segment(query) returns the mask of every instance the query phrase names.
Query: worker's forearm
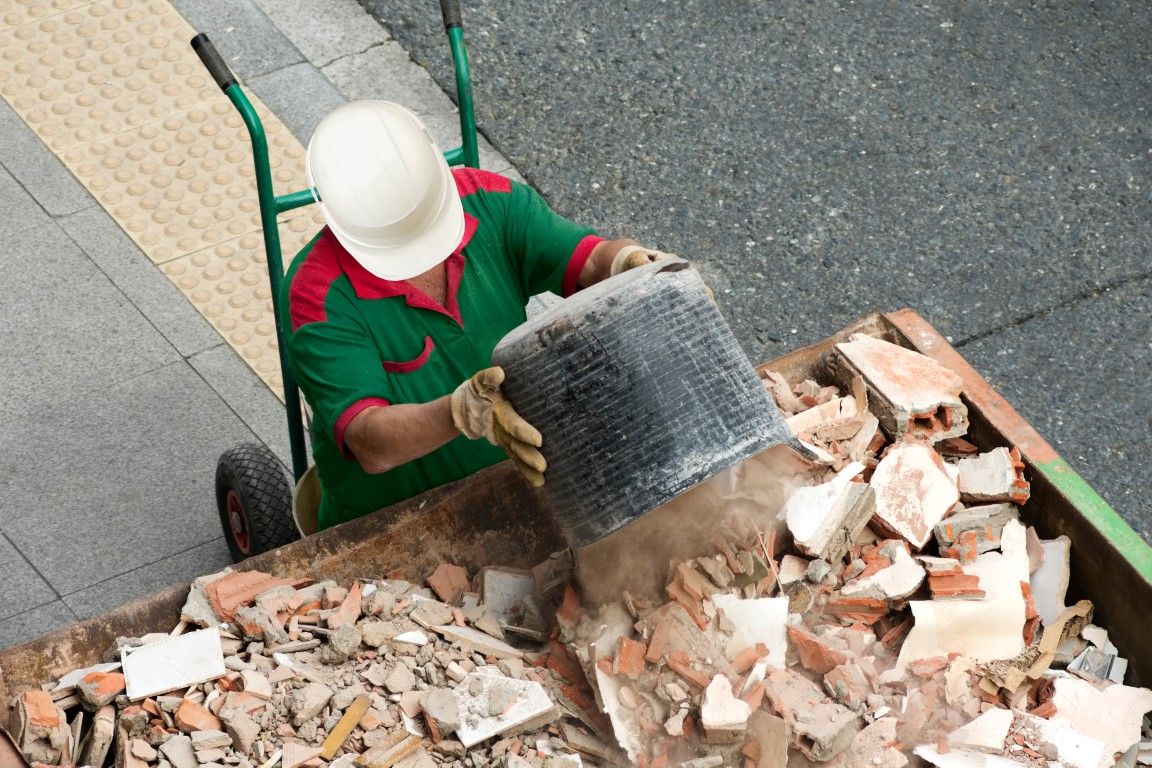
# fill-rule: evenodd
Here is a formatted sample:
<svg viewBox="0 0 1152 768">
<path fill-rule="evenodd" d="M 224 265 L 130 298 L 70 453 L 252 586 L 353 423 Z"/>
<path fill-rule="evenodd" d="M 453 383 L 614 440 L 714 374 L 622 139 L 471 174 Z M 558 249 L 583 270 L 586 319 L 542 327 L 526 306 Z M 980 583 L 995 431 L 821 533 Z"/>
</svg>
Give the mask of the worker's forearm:
<svg viewBox="0 0 1152 768">
<path fill-rule="evenodd" d="M 596 245 L 584 265 L 578 278 L 578 284 L 582 287 L 587 287 L 607 278 L 614 258 L 623 247 L 638 244 L 634 241 L 629 239 L 603 240 Z"/>
<path fill-rule="evenodd" d="M 454 424 L 451 413 L 451 396 L 445 396 L 429 402 L 417 404 L 399 404 L 383 407 L 370 407 L 358 414 L 347 427 L 344 436 L 346 445 L 368 474 L 379 474 L 426 455 L 460 435 Z"/>
</svg>

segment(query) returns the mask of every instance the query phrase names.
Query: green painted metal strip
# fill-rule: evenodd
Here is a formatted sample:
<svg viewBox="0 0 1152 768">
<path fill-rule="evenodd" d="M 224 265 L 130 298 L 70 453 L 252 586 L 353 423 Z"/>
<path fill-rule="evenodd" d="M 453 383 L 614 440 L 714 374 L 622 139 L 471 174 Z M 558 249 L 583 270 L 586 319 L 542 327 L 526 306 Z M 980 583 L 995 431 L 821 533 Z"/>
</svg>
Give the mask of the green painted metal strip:
<svg viewBox="0 0 1152 768">
<path fill-rule="evenodd" d="M 1036 469 L 1064 494 L 1087 520 L 1100 531 L 1145 580 L 1152 584 L 1152 548 L 1131 527 L 1064 459 L 1059 458 L 1035 465 Z"/>
</svg>

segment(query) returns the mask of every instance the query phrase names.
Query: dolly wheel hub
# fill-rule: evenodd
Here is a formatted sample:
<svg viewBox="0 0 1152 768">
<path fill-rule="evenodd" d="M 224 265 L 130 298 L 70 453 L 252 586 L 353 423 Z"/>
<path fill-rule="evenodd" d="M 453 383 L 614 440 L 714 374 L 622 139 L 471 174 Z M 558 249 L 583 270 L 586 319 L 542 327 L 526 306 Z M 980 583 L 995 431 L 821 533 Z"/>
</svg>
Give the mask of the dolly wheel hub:
<svg viewBox="0 0 1152 768">
<path fill-rule="evenodd" d="M 247 518 L 241 501 L 237 493 L 233 490 L 228 490 L 226 502 L 232 536 L 238 548 L 245 553 L 250 552 L 251 540 L 247 522 Z"/>
</svg>

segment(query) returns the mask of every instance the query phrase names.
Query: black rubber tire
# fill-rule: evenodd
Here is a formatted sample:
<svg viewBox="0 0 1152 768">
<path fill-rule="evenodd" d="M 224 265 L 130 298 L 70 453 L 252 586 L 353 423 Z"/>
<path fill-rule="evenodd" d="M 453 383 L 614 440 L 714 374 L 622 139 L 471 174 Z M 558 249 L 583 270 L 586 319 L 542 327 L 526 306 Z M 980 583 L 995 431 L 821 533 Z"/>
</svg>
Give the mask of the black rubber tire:
<svg viewBox="0 0 1152 768">
<path fill-rule="evenodd" d="M 215 484 L 217 505 L 226 542 L 235 563 L 300 539 L 292 517 L 292 489 L 277 457 L 264 444 L 246 443 L 234 447 L 223 453 L 218 461 Z"/>
</svg>

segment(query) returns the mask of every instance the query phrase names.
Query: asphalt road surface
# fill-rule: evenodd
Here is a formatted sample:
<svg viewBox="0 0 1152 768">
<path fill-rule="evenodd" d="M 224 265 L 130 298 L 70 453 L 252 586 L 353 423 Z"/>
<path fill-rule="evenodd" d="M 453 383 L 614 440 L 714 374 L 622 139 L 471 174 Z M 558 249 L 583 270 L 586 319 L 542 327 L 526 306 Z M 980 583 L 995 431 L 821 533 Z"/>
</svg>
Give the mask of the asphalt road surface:
<svg viewBox="0 0 1152 768">
<path fill-rule="evenodd" d="M 719 304 L 749 355 L 758 362 L 816 340 L 873 311 L 912 306 L 934 324 L 1147 539 L 1152 540 L 1152 319 L 1150 120 L 1152 97 L 1152 6 L 1141 2 L 820 2 L 464 0 L 464 14 L 481 130 L 563 214 L 616 236 L 627 236 L 692 259 L 717 291 Z M 451 65 L 437 4 L 431 0 L 361 0 L 409 51 L 451 91 Z"/>
</svg>

